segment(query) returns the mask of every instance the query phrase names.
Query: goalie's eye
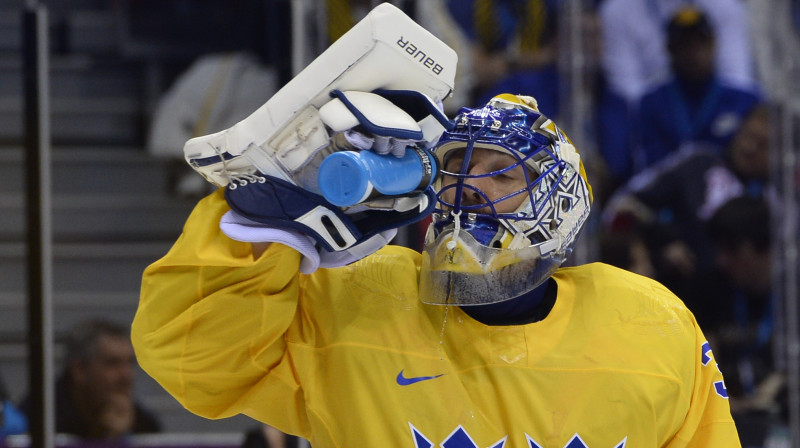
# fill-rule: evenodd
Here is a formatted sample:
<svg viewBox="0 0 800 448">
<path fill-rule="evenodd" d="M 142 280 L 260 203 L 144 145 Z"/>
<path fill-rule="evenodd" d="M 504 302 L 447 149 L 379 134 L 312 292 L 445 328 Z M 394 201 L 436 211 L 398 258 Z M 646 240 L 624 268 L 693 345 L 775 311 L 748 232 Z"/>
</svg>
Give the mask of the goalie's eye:
<svg viewBox="0 0 800 448">
<path fill-rule="evenodd" d="M 495 173 L 490 176 L 496 181 L 524 182 L 526 180 L 524 169 L 520 166 L 515 158 L 503 152 L 479 148 L 475 149 L 469 162 L 465 173 L 462 173 L 462 167 L 464 159 L 464 150 L 457 150 L 446 159 L 444 170 L 451 173 L 455 173 L 464 174 L 472 176 L 481 176 Z"/>
<path fill-rule="evenodd" d="M 459 150 L 446 159 L 444 171 L 463 174 L 463 185 L 460 198 L 456 198 L 457 184 L 456 176 L 444 175 L 442 179 L 443 192 L 442 199 L 449 204 L 456 204 L 456 199 L 463 206 L 469 206 L 476 207 L 468 210 L 474 213 L 492 213 L 488 202 L 492 202 L 497 213 L 510 213 L 517 209 L 527 196 L 527 180 L 523 166 L 517 164 L 517 159 L 510 154 L 500 151 L 482 148 L 475 148 L 467 162 L 467 168 L 466 173 L 462 172 L 464 161 L 464 150 Z"/>
</svg>

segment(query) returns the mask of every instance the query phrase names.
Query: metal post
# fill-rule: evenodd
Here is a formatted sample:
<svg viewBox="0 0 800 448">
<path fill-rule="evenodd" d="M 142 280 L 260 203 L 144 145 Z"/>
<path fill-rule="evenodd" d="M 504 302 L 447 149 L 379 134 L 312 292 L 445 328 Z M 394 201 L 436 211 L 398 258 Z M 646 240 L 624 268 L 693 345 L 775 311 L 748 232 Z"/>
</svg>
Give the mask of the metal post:
<svg viewBox="0 0 800 448">
<path fill-rule="evenodd" d="M 311 8 L 309 4 L 308 0 L 292 0 L 291 5 L 292 38 L 291 75 L 295 76 L 306 67 L 305 66 L 316 56 L 308 54 L 309 43 L 307 26 L 306 16 Z"/>
<path fill-rule="evenodd" d="M 781 178 L 782 214 L 787 219 L 779 227 L 782 249 L 782 260 L 781 272 L 783 279 L 782 287 L 785 316 L 785 340 L 787 381 L 789 414 L 789 426 L 791 433 L 792 446 L 796 447 L 800 446 L 800 307 L 798 303 L 798 274 L 800 270 L 798 266 L 798 230 L 797 226 L 798 200 L 797 186 L 795 185 L 798 166 L 797 153 L 796 125 L 800 112 L 790 105 L 782 110 L 781 128 L 783 129 L 783 139 L 780 157 L 781 165 Z M 790 75 L 795 70 L 789 70 Z"/>
<path fill-rule="evenodd" d="M 50 195 L 50 140 L 48 62 L 48 33 L 47 8 L 41 1 L 26 0 L 23 15 L 24 132 L 25 148 L 27 224 L 28 364 L 30 399 L 29 421 L 32 448 L 48 448 L 54 446 L 54 407 L 52 315 L 52 243 Z"/>
<path fill-rule="evenodd" d="M 558 39 L 559 51 L 558 69 L 562 80 L 559 95 L 559 117 L 550 117 L 558 119 L 586 161 L 595 151 L 587 134 L 587 126 L 591 118 L 591 95 L 588 81 L 590 56 L 585 47 L 586 38 L 583 23 L 586 13 L 589 9 L 584 0 L 567 0 L 559 3 Z M 601 214 L 596 212 L 590 215 L 580 238 L 575 241 L 571 263 L 576 264 L 584 264 L 597 258 L 597 245 L 596 236 L 592 234 Z"/>
<path fill-rule="evenodd" d="M 795 81 L 800 74 L 800 67 L 795 58 L 800 45 L 800 40 L 788 19 L 791 14 L 791 2 L 787 0 L 778 0 L 769 6 L 768 12 L 760 16 L 769 23 L 764 27 L 770 34 L 768 49 L 770 56 L 767 60 L 774 75 L 769 77 L 772 82 L 768 85 L 771 96 L 778 106 L 772 128 L 774 137 L 773 179 L 780 198 L 778 216 L 782 218 L 773 224 L 774 248 L 773 260 L 776 269 L 773 275 L 773 288 L 779 301 L 774 332 L 776 368 L 786 373 L 786 394 L 788 409 L 789 447 L 800 448 L 800 302 L 800 264 L 798 260 L 798 246 L 800 239 L 798 220 L 800 201 L 800 192 L 796 183 L 800 167 L 800 138 L 800 109 L 795 102 L 800 96 L 800 89 Z"/>
</svg>

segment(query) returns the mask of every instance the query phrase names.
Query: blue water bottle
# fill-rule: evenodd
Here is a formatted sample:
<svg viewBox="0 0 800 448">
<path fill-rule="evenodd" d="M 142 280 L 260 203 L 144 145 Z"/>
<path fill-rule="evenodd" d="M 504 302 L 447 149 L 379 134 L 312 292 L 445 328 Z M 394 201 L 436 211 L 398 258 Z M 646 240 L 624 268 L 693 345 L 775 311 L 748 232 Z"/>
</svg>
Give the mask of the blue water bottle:
<svg viewBox="0 0 800 448">
<path fill-rule="evenodd" d="M 429 151 L 419 148 L 408 146 L 403 157 L 399 158 L 391 154 L 380 155 L 371 151 L 341 151 L 332 153 L 323 160 L 318 171 L 318 184 L 323 196 L 332 204 L 342 207 L 351 206 L 379 196 L 400 196 L 425 190 L 434 180 L 438 171 L 435 158 Z"/>
</svg>

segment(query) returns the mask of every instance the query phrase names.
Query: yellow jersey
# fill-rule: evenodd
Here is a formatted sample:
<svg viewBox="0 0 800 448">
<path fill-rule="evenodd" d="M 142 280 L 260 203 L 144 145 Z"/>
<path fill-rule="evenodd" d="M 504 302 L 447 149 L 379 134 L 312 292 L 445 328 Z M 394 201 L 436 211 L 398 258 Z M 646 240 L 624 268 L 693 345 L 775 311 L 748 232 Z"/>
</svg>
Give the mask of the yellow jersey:
<svg viewBox="0 0 800 448">
<path fill-rule="evenodd" d="M 250 245 L 226 238 L 216 226 L 228 208 L 220 191 L 199 202 L 172 250 L 145 270 L 139 307 L 131 331 L 139 364 L 187 409 L 208 418 L 224 418 L 241 413 L 309 440 L 314 448 L 336 447 L 481 448 L 521 447 L 538 448 L 740 447 L 721 375 L 696 320 L 679 299 L 652 280 L 599 263 L 559 269 L 553 277 L 558 285 L 555 305 L 543 321 L 517 326 L 488 326 L 474 320 L 457 307 L 426 305 L 417 299 L 420 253 L 391 245 L 352 265 L 299 275 L 300 253 L 277 243 L 255 259 Z"/>
</svg>

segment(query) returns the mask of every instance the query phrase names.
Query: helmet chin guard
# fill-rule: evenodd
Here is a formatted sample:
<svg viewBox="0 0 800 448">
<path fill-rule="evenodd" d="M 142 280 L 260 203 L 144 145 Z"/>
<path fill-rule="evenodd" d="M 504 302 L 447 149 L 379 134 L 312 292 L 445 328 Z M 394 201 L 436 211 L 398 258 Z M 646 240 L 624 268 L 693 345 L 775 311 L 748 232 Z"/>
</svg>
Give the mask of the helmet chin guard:
<svg viewBox="0 0 800 448">
<path fill-rule="evenodd" d="M 578 233 L 589 214 L 592 196 L 579 155 L 565 134 L 550 120 L 539 112 L 534 98 L 506 94 L 495 97 L 481 109 L 463 108 L 456 118 L 456 128 L 444 133 L 433 151 L 442 167 L 447 167 L 448 158 L 458 153 L 462 158 L 459 171 L 444 170 L 435 185 L 438 203 L 425 240 L 420 279 L 420 297 L 423 302 L 431 304 L 474 305 L 497 303 L 523 295 L 545 282 L 568 257 Z M 524 188 L 495 197 L 477 187 L 487 178 L 498 176 L 520 166 L 525 168 Z M 488 150 L 509 154 L 508 165 L 490 172 L 473 172 L 472 162 L 481 158 L 476 153 Z M 519 200 L 523 196 L 520 206 L 503 207 L 504 201 Z M 482 203 L 466 202 L 465 196 L 482 198 Z M 453 181 L 445 185 L 444 177 Z"/>
<path fill-rule="evenodd" d="M 458 236 L 454 236 L 455 230 L 451 227 L 436 237 L 432 243 L 426 245 L 423 252 L 422 271 L 420 282 L 421 300 L 427 304 L 481 305 L 501 302 L 521 295 L 536 288 L 552 275 L 565 259 L 571 250 L 558 253 L 553 251 L 557 245 L 542 243 L 518 249 L 493 248 L 480 243 L 468 232 L 461 230 Z M 429 229 L 429 237 L 433 232 L 432 225 Z"/>
</svg>

